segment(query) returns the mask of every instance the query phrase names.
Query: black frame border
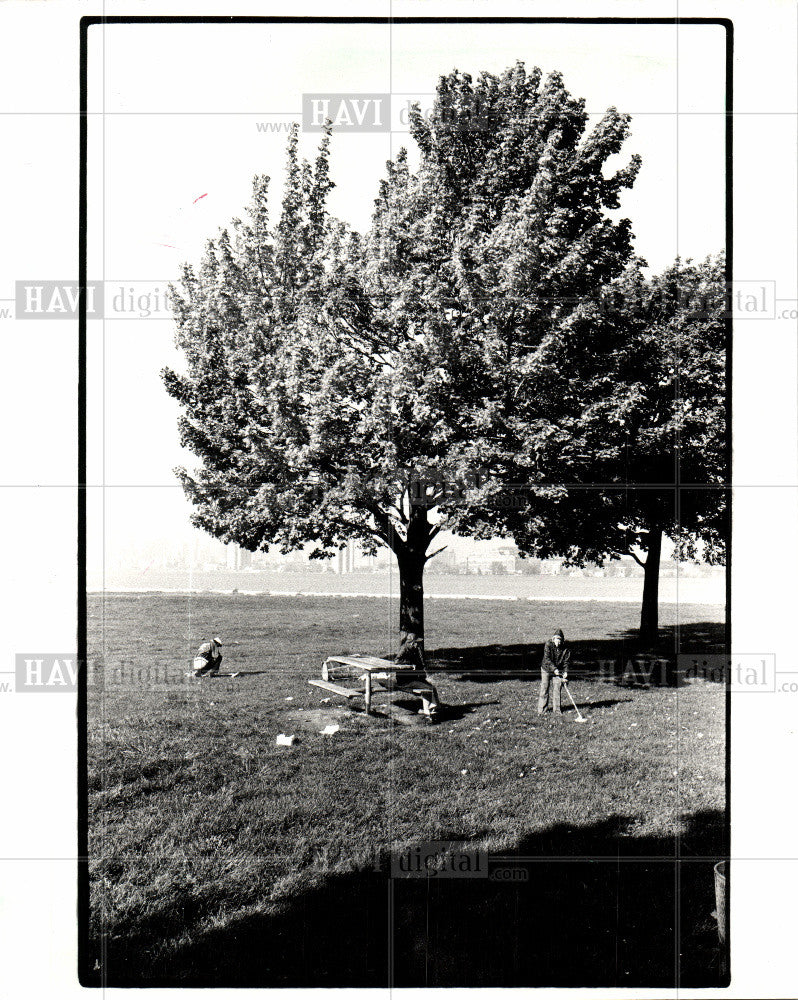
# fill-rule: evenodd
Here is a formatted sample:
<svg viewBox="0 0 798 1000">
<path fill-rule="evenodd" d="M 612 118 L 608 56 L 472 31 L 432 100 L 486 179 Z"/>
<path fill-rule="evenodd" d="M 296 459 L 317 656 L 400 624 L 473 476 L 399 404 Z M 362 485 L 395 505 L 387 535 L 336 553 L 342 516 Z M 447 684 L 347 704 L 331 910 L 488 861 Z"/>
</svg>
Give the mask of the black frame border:
<svg viewBox="0 0 798 1000">
<path fill-rule="evenodd" d="M 78 264 L 79 286 L 78 377 L 77 600 L 77 656 L 80 666 L 77 695 L 78 901 L 78 980 L 83 987 L 105 987 L 105 969 L 101 970 L 99 984 L 95 970 L 89 970 L 88 776 L 87 755 L 87 586 L 86 565 L 87 527 L 87 378 L 87 232 L 88 198 L 87 173 L 88 123 L 88 31 L 91 26 L 109 24 L 493 24 L 673 25 L 716 25 L 725 29 L 725 92 L 726 114 L 725 137 L 725 212 L 726 280 L 730 300 L 733 269 L 733 90 L 734 27 L 732 20 L 718 17 L 651 18 L 611 17 L 465 17 L 229 16 L 83 16 L 80 20 L 79 87 L 79 195 Z M 728 493 L 728 536 L 726 542 L 726 582 L 725 637 L 727 651 L 731 651 L 732 567 L 732 391 L 733 323 L 730 308 L 726 313 L 726 489 Z M 726 683 L 726 812 L 724 855 L 730 859 L 731 811 L 731 689 Z"/>
</svg>

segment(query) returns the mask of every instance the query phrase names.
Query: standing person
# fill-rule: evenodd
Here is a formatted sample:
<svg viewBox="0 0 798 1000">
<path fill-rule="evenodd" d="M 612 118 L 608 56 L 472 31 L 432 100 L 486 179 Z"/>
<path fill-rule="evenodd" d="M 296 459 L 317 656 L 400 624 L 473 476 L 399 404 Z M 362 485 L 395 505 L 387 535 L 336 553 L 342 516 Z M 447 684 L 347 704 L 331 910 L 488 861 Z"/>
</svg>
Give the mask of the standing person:
<svg viewBox="0 0 798 1000">
<path fill-rule="evenodd" d="M 201 644 L 198 649 L 194 661 L 194 666 L 195 676 L 201 676 L 206 674 L 213 675 L 218 674 L 222 662 L 221 641 L 218 637 L 214 638 Z"/>
<path fill-rule="evenodd" d="M 561 698 L 561 691 L 562 685 L 567 679 L 567 673 L 570 660 L 570 650 L 565 642 L 563 633 L 561 629 L 557 629 L 551 639 L 546 641 L 541 666 L 541 681 L 537 709 L 538 715 L 542 715 L 547 709 L 550 689 L 553 712 L 562 715 Z"/>
</svg>

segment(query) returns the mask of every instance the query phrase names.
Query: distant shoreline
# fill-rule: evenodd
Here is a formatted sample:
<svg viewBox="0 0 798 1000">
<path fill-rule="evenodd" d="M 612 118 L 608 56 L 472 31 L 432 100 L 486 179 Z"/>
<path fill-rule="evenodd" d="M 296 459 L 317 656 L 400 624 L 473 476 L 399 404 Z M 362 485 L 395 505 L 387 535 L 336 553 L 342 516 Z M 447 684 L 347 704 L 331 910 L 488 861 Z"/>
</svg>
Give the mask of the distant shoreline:
<svg viewBox="0 0 798 1000">
<path fill-rule="evenodd" d="M 398 573 L 344 574 L 220 570 L 190 572 L 153 567 L 145 570 L 90 572 L 87 580 L 89 592 L 97 593 L 208 594 L 254 596 L 288 599 L 347 598 L 390 600 L 399 596 Z M 425 596 L 430 601 L 452 600 L 491 601 L 535 604 L 541 602 L 568 603 L 641 604 L 644 579 L 637 577 L 605 577 L 566 575 L 477 574 L 461 575 L 429 574 L 425 580 Z M 725 580 L 722 576 L 694 577 L 659 577 L 659 601 L 660 605 L 698 604 L 723 608 L 725 604 Z"/>
<path fill-rule="evenodd" d="M 88 587 L 86 593 L 111 595 L 132 593 L 143 594 L 214 594 L 230 596 L 257 596 L 313 598 L 365 598 L 385 600 L 399 599 L 398 589 L 392 593 L 308 591 L 279 590 L 267 589 L 262 590 L 213 588 L 117 587 L 106 589 Z M 564 595 L 528 595 L 490 594 L 425 593 L 425 598 L 432 600 L 475 600 L 521 602 L 535 603 L 539 602 L 620 603 L 639 604 L 639 597 L 611 595 L 606 596 Z M 715 601 L 679 600 L 661 598 L 659 604 L 699 604 L 716 607 L 724 607 L 724 603 Z"/>
</svg>

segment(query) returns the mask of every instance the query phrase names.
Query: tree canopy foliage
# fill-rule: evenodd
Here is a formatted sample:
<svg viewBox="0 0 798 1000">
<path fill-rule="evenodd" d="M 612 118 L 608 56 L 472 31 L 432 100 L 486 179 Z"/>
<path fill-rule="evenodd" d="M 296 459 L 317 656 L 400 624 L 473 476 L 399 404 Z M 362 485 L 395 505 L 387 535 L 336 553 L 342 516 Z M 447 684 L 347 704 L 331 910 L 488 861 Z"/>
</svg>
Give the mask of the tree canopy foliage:
<svg viewBox="0 0 798 1000">
<path fill-rule="evenodd" d="M 499 75 L 452 73 L 439 79 L 432 115 L 413 109 L 410 130 L 420 155 L 414 171 L 404 149 L 385 168 L 369 231 L 361 236 L 330 214 L 330 131 L 324 135 L 314 162 L 300 161 L 296 127 L 289 138 L 285 190 L 276 223 L 269 216 L 269 177 L 256 176 L 247 215 L 211 240 L 198 270 L 185 265 L 176 299 L 177 342 L 185 358 L 185 370 L 163 372 L 167 390 L 181 404 L 180 440 L 198 459 L 197 468 L 178 470 L 199 528 L 255 551 L 277 543 L 285 552 L 311 542 L 314 556 L 325 557 L 350 538 L 369 551 L 385 545 L 396 554 L 400 575 L 402 655 L 416 661 L 423 653 L 423 568 L 442 529 L 478 535 L 513 534 L 528 552 L 563 552 L 568 531 L 558 490 L 604 476 L 614 486 L 664 474 L 674 455 L 662 443 L 678 427 L 682 465 L 703 476 L 711 459 L 723 463 L 723 449 L 707 422 L 717 414 L 718 367 L 701 368 L 709 352 L 723 348 L 715 326 L 689 328 L 710 338 L 706 345 L 685 345 L 685 321 L 664 303 L 688 272 L 700 286 L 704 273 L 679 267 L 650 286 L 633 256 L 631 224 L 615 214 L 621 191 L 633 183 L 641 162 L 635 155 L 617 171 L 606 170 L 629 133 L 629 118 L 612 108 L 589 130 L 584 101 L 569 95 L 558 72 L 545 77 L 519 63 Z M 636 531 L 639 544 L 652 519 L 622 512 L 611 495 L 596 531 L 571 538 L 567 554 L 576 559 L 613 555 Z M 711 509 L 697 507 L 680 545 L 701 534 L 721 540 Z M 689 358 L 696 399 L 666 414 L 668 392 L 686 381 L 682 360 Z M 529 493 L 524 511 L 508 512 L 498 502 L 508 483 L 520 483 Z M 643 296 L 633 316 L 624 300 L 629 289 Z M 670 375 L 659 369 L 669 357 Z"/>
</svg>

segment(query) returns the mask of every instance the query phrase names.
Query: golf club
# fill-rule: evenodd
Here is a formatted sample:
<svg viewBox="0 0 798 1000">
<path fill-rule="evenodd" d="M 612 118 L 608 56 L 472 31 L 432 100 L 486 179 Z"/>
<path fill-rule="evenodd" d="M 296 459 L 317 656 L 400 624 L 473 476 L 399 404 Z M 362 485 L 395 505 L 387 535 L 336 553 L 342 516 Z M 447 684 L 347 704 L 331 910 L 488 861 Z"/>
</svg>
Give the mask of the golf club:
<svg viewBox="0 0 798 1000">
<path fill-rule="evenodd" d="M 586 723 L 587 719 L 581 714 L 574 700 L 569 687 L 567 681 L 563 681 L 562 685 L 565 689 L 577 715 L 576 723 Z"/>
</svg>

